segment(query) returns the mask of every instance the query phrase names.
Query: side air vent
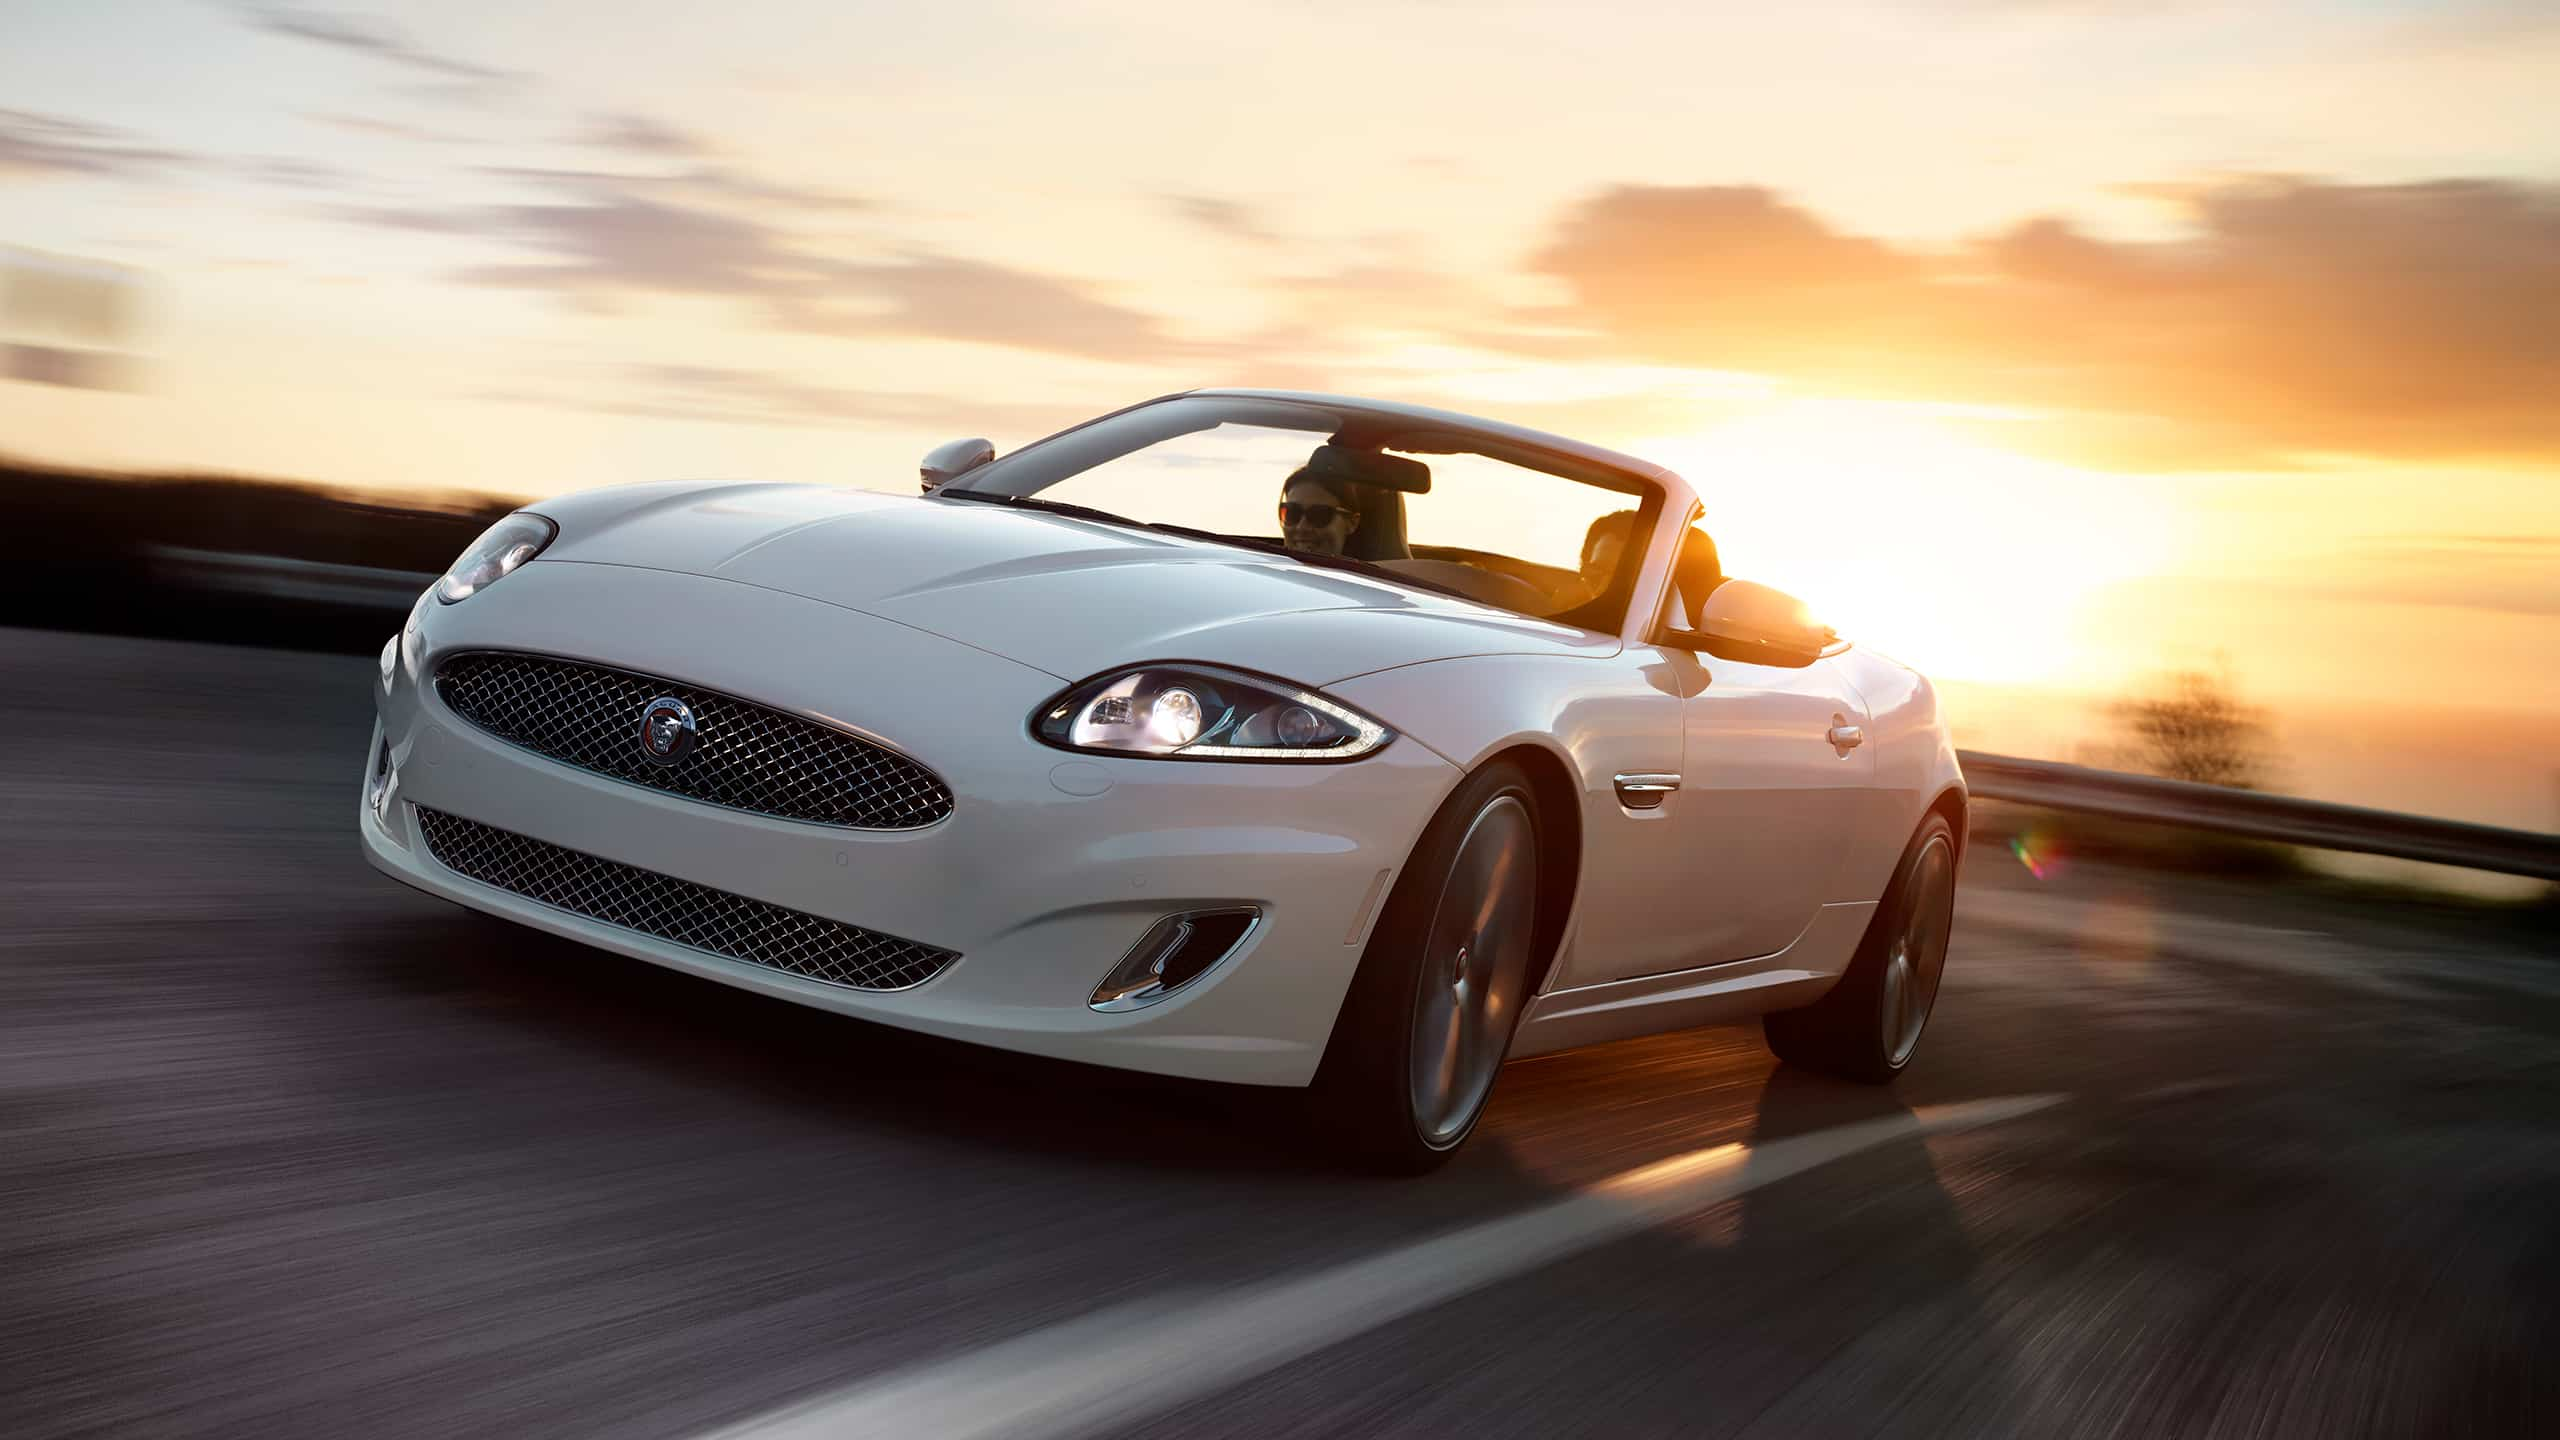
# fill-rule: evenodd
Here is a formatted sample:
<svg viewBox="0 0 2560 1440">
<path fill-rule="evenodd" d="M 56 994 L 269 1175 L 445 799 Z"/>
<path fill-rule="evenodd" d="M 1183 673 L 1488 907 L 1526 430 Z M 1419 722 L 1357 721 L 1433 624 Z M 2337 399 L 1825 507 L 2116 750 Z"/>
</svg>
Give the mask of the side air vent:
<svg viewBox="0 0 2560 1440">
<path fill-rule="evenodd" d="M 1240 946 L 1258 922 L 1259 911 L 1249 905 L 1169 914 L 1152 927 L 1093 992 L 1090 1008 L 1107 1012 L 1134 1011 L 1166 998 L 1206 973 Z"/>
</svg>

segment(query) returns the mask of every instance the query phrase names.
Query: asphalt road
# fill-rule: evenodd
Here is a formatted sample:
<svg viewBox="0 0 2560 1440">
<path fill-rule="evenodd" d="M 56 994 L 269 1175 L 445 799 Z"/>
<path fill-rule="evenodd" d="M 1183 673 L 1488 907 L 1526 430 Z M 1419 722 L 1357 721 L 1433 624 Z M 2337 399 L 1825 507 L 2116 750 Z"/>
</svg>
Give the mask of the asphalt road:
<svg viewBox="0 0 2560 1440">
<path fill-rule="evenodd" d="M 1275 1098 L 1016 1059 L 804 1011 L 482 921 L 374 875 L 353 844 L 369 660 L 4 630 L 0 639 L 0 1435 L 693 1436 L 850 1387 L 897 1385 L 951 1408 L 908 1433 L 953 1433 L 1003 1390 L 1035 1433 L 1074 1428 L 1039 1388 L 1080 1372 L 1126 1382 L 1100 1433 L 1169 1436 L 2505 1435 L 2560 1434 L 2560 956 L 2528 930 L 2084 869 L 2041 883 L 1987 845 L 1970 860 L 1942 1005 L 1915 1069 L 1889 1094 L 1778 1071 L 1753 1030 L 1703 1030 L 1512 1066 L 1470 1151 L 1437 1177 L 1397 1183 L 1332 1174 L 1270 1138 L 1289 1118 Z M 1722 1197 L 1621 1221 L 1575 1253 L 1513 1255 L 1439 1300 L 1364 1314 L 1348 1285 L 1428 1279 L 1452 1232 L 1502 1217 L 1573 1214 L 1631 1169 L 1737 1141 L 1773 1165 Z M 1992 1097 L 2063 1096 L 2035 1113 L 1932 1135 L 1845 1127 Z M 1893 1137 L 1777 1179 L 1777 1159 L 1847 1133 Z"/>
</svg>

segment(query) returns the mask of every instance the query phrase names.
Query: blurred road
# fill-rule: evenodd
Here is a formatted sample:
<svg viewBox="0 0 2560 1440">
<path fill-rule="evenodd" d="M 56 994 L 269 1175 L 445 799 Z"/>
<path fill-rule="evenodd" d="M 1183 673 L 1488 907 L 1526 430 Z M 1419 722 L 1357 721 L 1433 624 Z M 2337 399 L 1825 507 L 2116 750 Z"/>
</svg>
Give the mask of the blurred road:
<svg viewBox="0 0 2560 1440">
<path fill-rule="evenodd" d="M 994 1380 L 1042 1345 L 1167 1396 L 1105 1427 L 1127 1436 L 2505 1435 L 2560 1434 L 2560 957 L 2525 931 L 2084 869 L 2040 885 L 1990 846 L 1971 857 L 1942 1006 L 1914 1071 L 1890 1094 L 1778 1072 L 1753 1030 L 1706 1030 L 1515 1065 L 1469 1153 L 1435 1178 L 1387 1183 L 1323 1172 L 1267 1138 L 1288 1114 L 1277 1099 L 1011 1058 L 812 1013 L 478 920 L 373 874 L 353 841 L 370 661 L 169 642 L 0 630 L 0 1435 L 693 1436 L 848 1386 L 937 1374 Z M 1635 1167 L 1734 1141 L 1763 1148 L 1924 1107 L 2043 1093 L 2061 1104 L 1978 1128 L 1888 1140 L 1304 1350 L 1221 1344 L 1219 1379 L 1188 1397 L 1151 1368 L 1203 1362 L 1172 1316 L 1359 1262 L 1418 1264 L 1418 1241 L 1569 1198 Z M 1083 1352 L 1098 1313 L 1140 1343 Z"/>
</svg>

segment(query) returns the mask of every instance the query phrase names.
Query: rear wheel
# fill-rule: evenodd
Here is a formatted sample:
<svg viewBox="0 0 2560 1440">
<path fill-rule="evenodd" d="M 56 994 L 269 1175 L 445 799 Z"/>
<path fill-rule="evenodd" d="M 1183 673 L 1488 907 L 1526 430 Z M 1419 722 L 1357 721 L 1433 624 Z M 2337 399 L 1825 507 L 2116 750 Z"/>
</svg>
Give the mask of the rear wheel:
<svg viewBox="0 0 2560 1440">
<path fill-rule="evenodd" d="M 1811 1006 L 1764 1016 L 1764 1033 L 1772 1050 L 1786 1062 L 1870 1083 L 1888 1083 L 1910 1063 L 1931 1014 L 1942 977 L 1950 933 L 1956 864 L 1953 831 L 1945 817 L 1932 813 L 1916 833 L 1847 973 L 1822 1000 Z"/>
<path fill-rule="evenodd" d="M 1466 1140 L 1483 1112 L 1527 997 L 1534 945 L 1538 828 L 1534 794 L 1518 768 L 1499 763 L 1473 775 L 1427 827 L 1373 934 L 1333 1032 L 1314 1090 L 1325 1141 L 1365 1166 L 1406 1173 L 1434 1168 Z"/>
</svg>

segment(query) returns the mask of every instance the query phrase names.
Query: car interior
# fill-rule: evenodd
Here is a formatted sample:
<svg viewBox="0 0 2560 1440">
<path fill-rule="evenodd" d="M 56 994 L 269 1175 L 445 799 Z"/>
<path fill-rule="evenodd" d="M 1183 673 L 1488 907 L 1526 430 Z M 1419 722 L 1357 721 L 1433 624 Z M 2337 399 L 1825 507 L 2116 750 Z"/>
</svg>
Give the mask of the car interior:
<svg viewBox="0 0 2560 1440">
<path fill-rule="evenodd" d="M 1630 586 L 1640 545 L 1622 553 L 1611 574 L 1586 577 L 1579 571 L 1477 549 L 1410 542 L 1404 495 L 1429 493 L 1431 478 L 1427 462 L 1360 446 L 1355 438 L 1340 434 L 1317 448 L 1305 467 L 1311 475 L 1340 483 L 1339 489 L 1359 511 L 1362 520 L 1346 541 L 1345 554 L 1506 610 L 1573 623 L 1584 611 L 1598 616 L 1612 596 Z"/>
</svg>

